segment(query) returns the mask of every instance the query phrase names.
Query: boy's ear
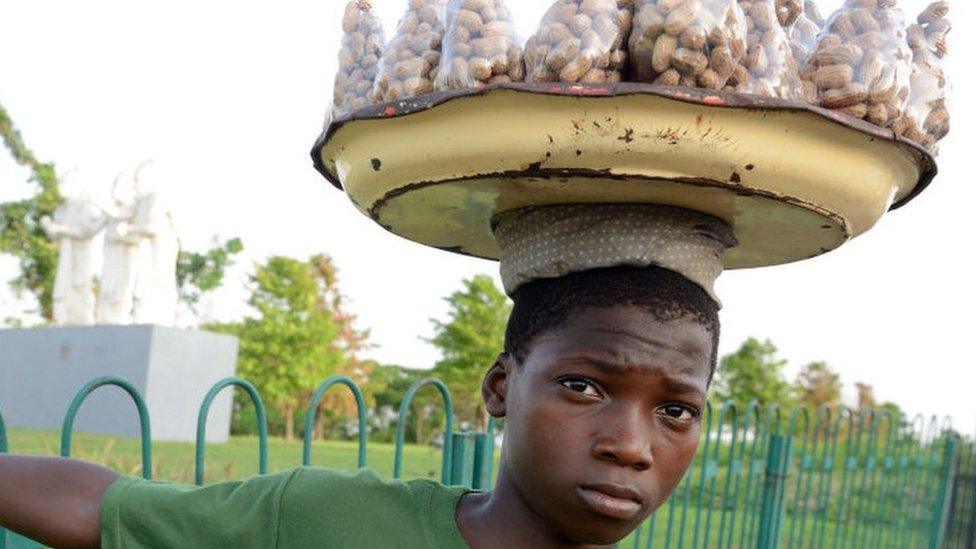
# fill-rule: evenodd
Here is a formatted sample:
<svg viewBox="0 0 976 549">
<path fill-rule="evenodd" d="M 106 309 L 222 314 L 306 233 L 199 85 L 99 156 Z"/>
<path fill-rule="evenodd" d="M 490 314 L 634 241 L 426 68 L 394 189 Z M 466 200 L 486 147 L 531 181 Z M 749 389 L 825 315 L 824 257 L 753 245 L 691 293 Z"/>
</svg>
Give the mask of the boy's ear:
<svg viewBox="0 0 976 549">
<path fill-rule="evenodd" d="M 486 411 L 492 416 L 497 418 L 506 417 L 506 403 L 508 391 L 508 381 L 510 377 L 510 373 L 515 366 L 515 359 L 506 353 L 501 353 L 494 364 L 484 376 L 482 384 L 482 394 L 486 407 Z"/>
</svg>

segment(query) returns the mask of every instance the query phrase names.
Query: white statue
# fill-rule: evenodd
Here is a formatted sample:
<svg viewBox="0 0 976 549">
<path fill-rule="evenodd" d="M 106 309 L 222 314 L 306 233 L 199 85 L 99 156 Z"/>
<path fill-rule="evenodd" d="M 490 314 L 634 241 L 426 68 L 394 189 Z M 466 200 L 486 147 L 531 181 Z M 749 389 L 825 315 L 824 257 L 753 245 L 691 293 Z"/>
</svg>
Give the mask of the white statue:
<svg viewBox="0 0 976 549">
<path fill-rule="evenodd" d="M 131 324 L 136 280 L 136 265 L 140 243 L 140 237 L 131 231 L 135 221 L 135 208 L 134 181 L 123 180 L 121 175 L 115 179 L 112 193 L 115 207 L 106 213 L 107 223 L 104 244 L 104 261 L 101 279 L 98 309 L 98 324 L 123 325 Z"/>
<path fill-rule="evenodd" d="M 83 194 L 66 198 L 63 204 L 56 209 L 53 220 L 47 216 L 40 221 L 50 238 L 57 241 L 59 246 L 59 256 L 53 296 L 54 302 L 53 310 L 55 323 L 59 325 L 90 325 L 95 323 L 95 303 L 91 257 L 92 241 L 105 225 L 105 219 L 102 209 L 93 201 Z"/>
<path fill-rule="evenodd" d="M 176 269 L 179 252 L 179 242 L 170 210 L 156 191 L 143 192 L 137 179 L 134 224 L 129 233 L 145 239 L 141 247 L 133 313 L 135 324 L 153 324 L 167 326 L 175 325 L 178 296 Z"/>
</svg>

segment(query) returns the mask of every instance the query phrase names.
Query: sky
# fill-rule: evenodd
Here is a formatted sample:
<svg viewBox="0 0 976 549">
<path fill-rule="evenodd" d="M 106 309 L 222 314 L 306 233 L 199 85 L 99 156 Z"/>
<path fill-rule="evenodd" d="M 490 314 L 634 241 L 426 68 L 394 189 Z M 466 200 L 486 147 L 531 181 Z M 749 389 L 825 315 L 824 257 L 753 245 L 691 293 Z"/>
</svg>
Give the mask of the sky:
<svg viewBox="0 0 976 549">
<path fill-rule="evenodd" d="M 349 308 L 372 333 L 372 359 L 424 369 L 437 361 L 439 352 L 422 338 L 432 336 L 430 318 L 445 317 L 444 296 L 459 288 L 461 279 L 483 273 L 497 278 L 497 264 L 429 249 L 391 235 L 357 212 L 348 200 L 313 170 L 308 153 L 322 126 L 336 66 L 343 3 L 336 0 L 270 2 L 105 0 L 33 0 L 0 3 L 0 99 L 39 158 L 56 162 L 72 184 L 106 201 L 114 175 L 153 158 L 144 176 L 172 201 L 184 248 L 203 250 L 215 236 L 243 238 L 246 254 L 205 309 L 207 319 L 231 320 L 246 313 L 246 275 L 254 263 L 274 254 L 304 257 L 324 251 L 336 260 Z M 894 401 L 912 413 L 949 415 L 960 430 L 976 433 L 976 359 L 974 355 L 973 227 L 968 225 L 976 195 L 966 157 L 976 137 L 976 106 L 961 98 L 976 97 L 976 81 L 969 61 L 976 53 L 976 5 L 959 1 L 952 6 L 955 25 L 947 67 L 952 83 L 953 132 L 942 144 L 939 175 L 930 189 L 905 208 L 887 215 L 871 232 L 820 258 L 784 266 L 725 273 L 717 286 L 724 303 L 722 353 L 732 352 L 748 336 L 772 340 L 789 363 L 786 371 L 791 380 L 808 361 L 824 360 L 841 373 L 850 400 L 855 381 L 872 383 L 878 399 Z M 0 153 L 0 201 L 27 194 L 27 172 Z M 549 1 L 509 1 L 524 36 L 532 32 Z M 406 4 L 405 0 L 374 0 L 389 35 Z M 0 289 L 0 318 L 30 306 Z M 17 272 L 10 258 L 0 258 L 0 281 Z M 928 2 L 902 0 L 899 4 L 914 17 Z M 825 14 L 839 6 L 841 0 L 819 0 Z"/>
</svg>

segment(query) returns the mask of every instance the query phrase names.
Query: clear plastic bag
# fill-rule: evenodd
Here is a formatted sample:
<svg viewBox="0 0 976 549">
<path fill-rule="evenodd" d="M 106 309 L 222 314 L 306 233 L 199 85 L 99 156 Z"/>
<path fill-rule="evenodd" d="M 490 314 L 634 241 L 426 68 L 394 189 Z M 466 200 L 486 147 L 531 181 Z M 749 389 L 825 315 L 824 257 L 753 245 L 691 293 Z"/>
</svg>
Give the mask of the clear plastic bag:
<svg viewBox="0 0 976 549">
<path fill-rule="evenodd" d="M 340 116 L 357 109 L 365 107 L 371 103 L 370 96 L 385 38 L 381 21 L 372 11 L 371 1 L 367 0 L 354 0 L 346 5 L 342 24 L 344 34 L 339 55 L 338 68 L 334 84 L 332 116 Z"/>
<path fill-rule="evenodd" d="M 826 22 L 825 18 L 823 17 L 815 0 L 806 0 L 804 3 L 803 15 L 807 18 L 819 28 L 821 29 L 825 26 Z"/>
<path fill-rule="evenodd" d="M 488 84 L 524 81 L 525 72 L 522 55 L 521 41 L 517 34 L 511 13 L 503 0 L 450 0 L 447 7 L 447 29 L 435 89 L 439 91 L 480 87 Z"/>
<path fill-rule="evenodd" d="M 408 10 L 399 22 L 395 35 L 384 48 L 371 98 L 376 102 L 393 101 L 432 92 L 440 61 L 442 44 L 445 31 L 445 0 L 409 0 Z"/>
<path fill-rule="evenodd" d="M 634 28 L 629 42 L 633 78 L 638 81 L 669 85 L 679 85 L 717 90 L 747 85 L 750 77 L 742 62 L 746 54 L 746 24 L 744 15 L 736 0 L 635 0 Z"/>
<path fill-rule="evenodd" d="M 888 126 L 901 117 L 908 101 L 910 92 L 911 53 L 908 47 L 903 12 L 896 7 L 896 0 L 846 0 L 845 4 L 830 17 L 820 35 L 816 49 L 809 59 L 801 74 L 802 78 L 816 86 L 819 105 L 829 109 L 838 110 L 880 126 Z"/>
<path fill-rule="evenodd" d="M 595 83 L 616 83 L 622 80 L 627 61 L 627 55 L 623 46 L 631 28 L 632 16 L 631 0 L 558 0 L 544 15 L 537 31 L 526 43 L 525 54 L 526 81 L 534 82 Z"/>
<path fill-rule="evenodd" d="M 799 16 L 790 29 L 790 44 L 794 59 L 798 68 L 806 65 L 817 44 L 817 38 L 822 30 L 805 12 Z M 801 78 L 802 96 L 805 101 L 812 104 L 818 104 L 818 89 L 812 79 L 805 79 Z"/>
<path fill-rule="evenodd" d="M 798 67 L 787 34 L 778 17 L 777 8 L 773 0 L 738 0 L 745 16 L 747 32 L 747 52 L 741 63 L 749 73 L 749 79 L 735 86 L 736 91 L 786 99 L 800 99 L 804 95 Z"/>
<path fill-rule="evenodd" d="M 913 54 L 913 64 L 911 80 L 911 95 L 904 115 L 893 124 L 892 128 L 900 135 L 917 142 L 935 153 L 938 142 L 948 134 L 950 126 L 950 117 L 947 102 L 949 86 L 943 67 L 943 61 L 947 51 L 947 34 L 952 29 L 947 17 L 950 4 L 943 0 L 932 4 L 919 15 L 917 22 L 908 28 L 908 42 Z"/>
</svg>

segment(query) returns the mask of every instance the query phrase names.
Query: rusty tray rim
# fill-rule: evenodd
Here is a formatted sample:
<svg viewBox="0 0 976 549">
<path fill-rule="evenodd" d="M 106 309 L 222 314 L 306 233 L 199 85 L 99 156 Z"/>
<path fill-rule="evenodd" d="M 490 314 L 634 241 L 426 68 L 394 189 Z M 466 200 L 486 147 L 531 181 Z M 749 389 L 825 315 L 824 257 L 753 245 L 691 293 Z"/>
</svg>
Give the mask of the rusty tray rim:
<svg viewBox="0 0 976 549">
<path fill-rule="evenodd" d="M 767 111 L 809 112 L 844 127 L 863 133 L 878 139 L 906 146 L 918 157 L 921 175 L 913 190 L 901 200 L 891 206 L 890 211 L 901 208 L 927 189 L 938 173 L 938 167 L 934 157 L 920 144 L 897 135 L 891 129 L 883 128 L 846 114 L 805 103 L 743 93 L 707 90 L 695 88 L 628 82 L 616 84 L 513 83 L 493 85 L 477 88 L 432 93 L 396 101 L 372 105 L 329 120 L 313 146 L 311 154 L 315 169 L 337 189 L 344 191 L 341 183 L 335 175 L 328 170 L 322 161 L 321 152 L 333 135 L 349 122 L 396 118 L 430 110 L 442 104 L 461 98 L 484 95 L 497 90 L 508 90 L 526 93 L 574 97 L 611 98 L 635 95 L 650 95 L 709 107 Z"/>
</svg>

